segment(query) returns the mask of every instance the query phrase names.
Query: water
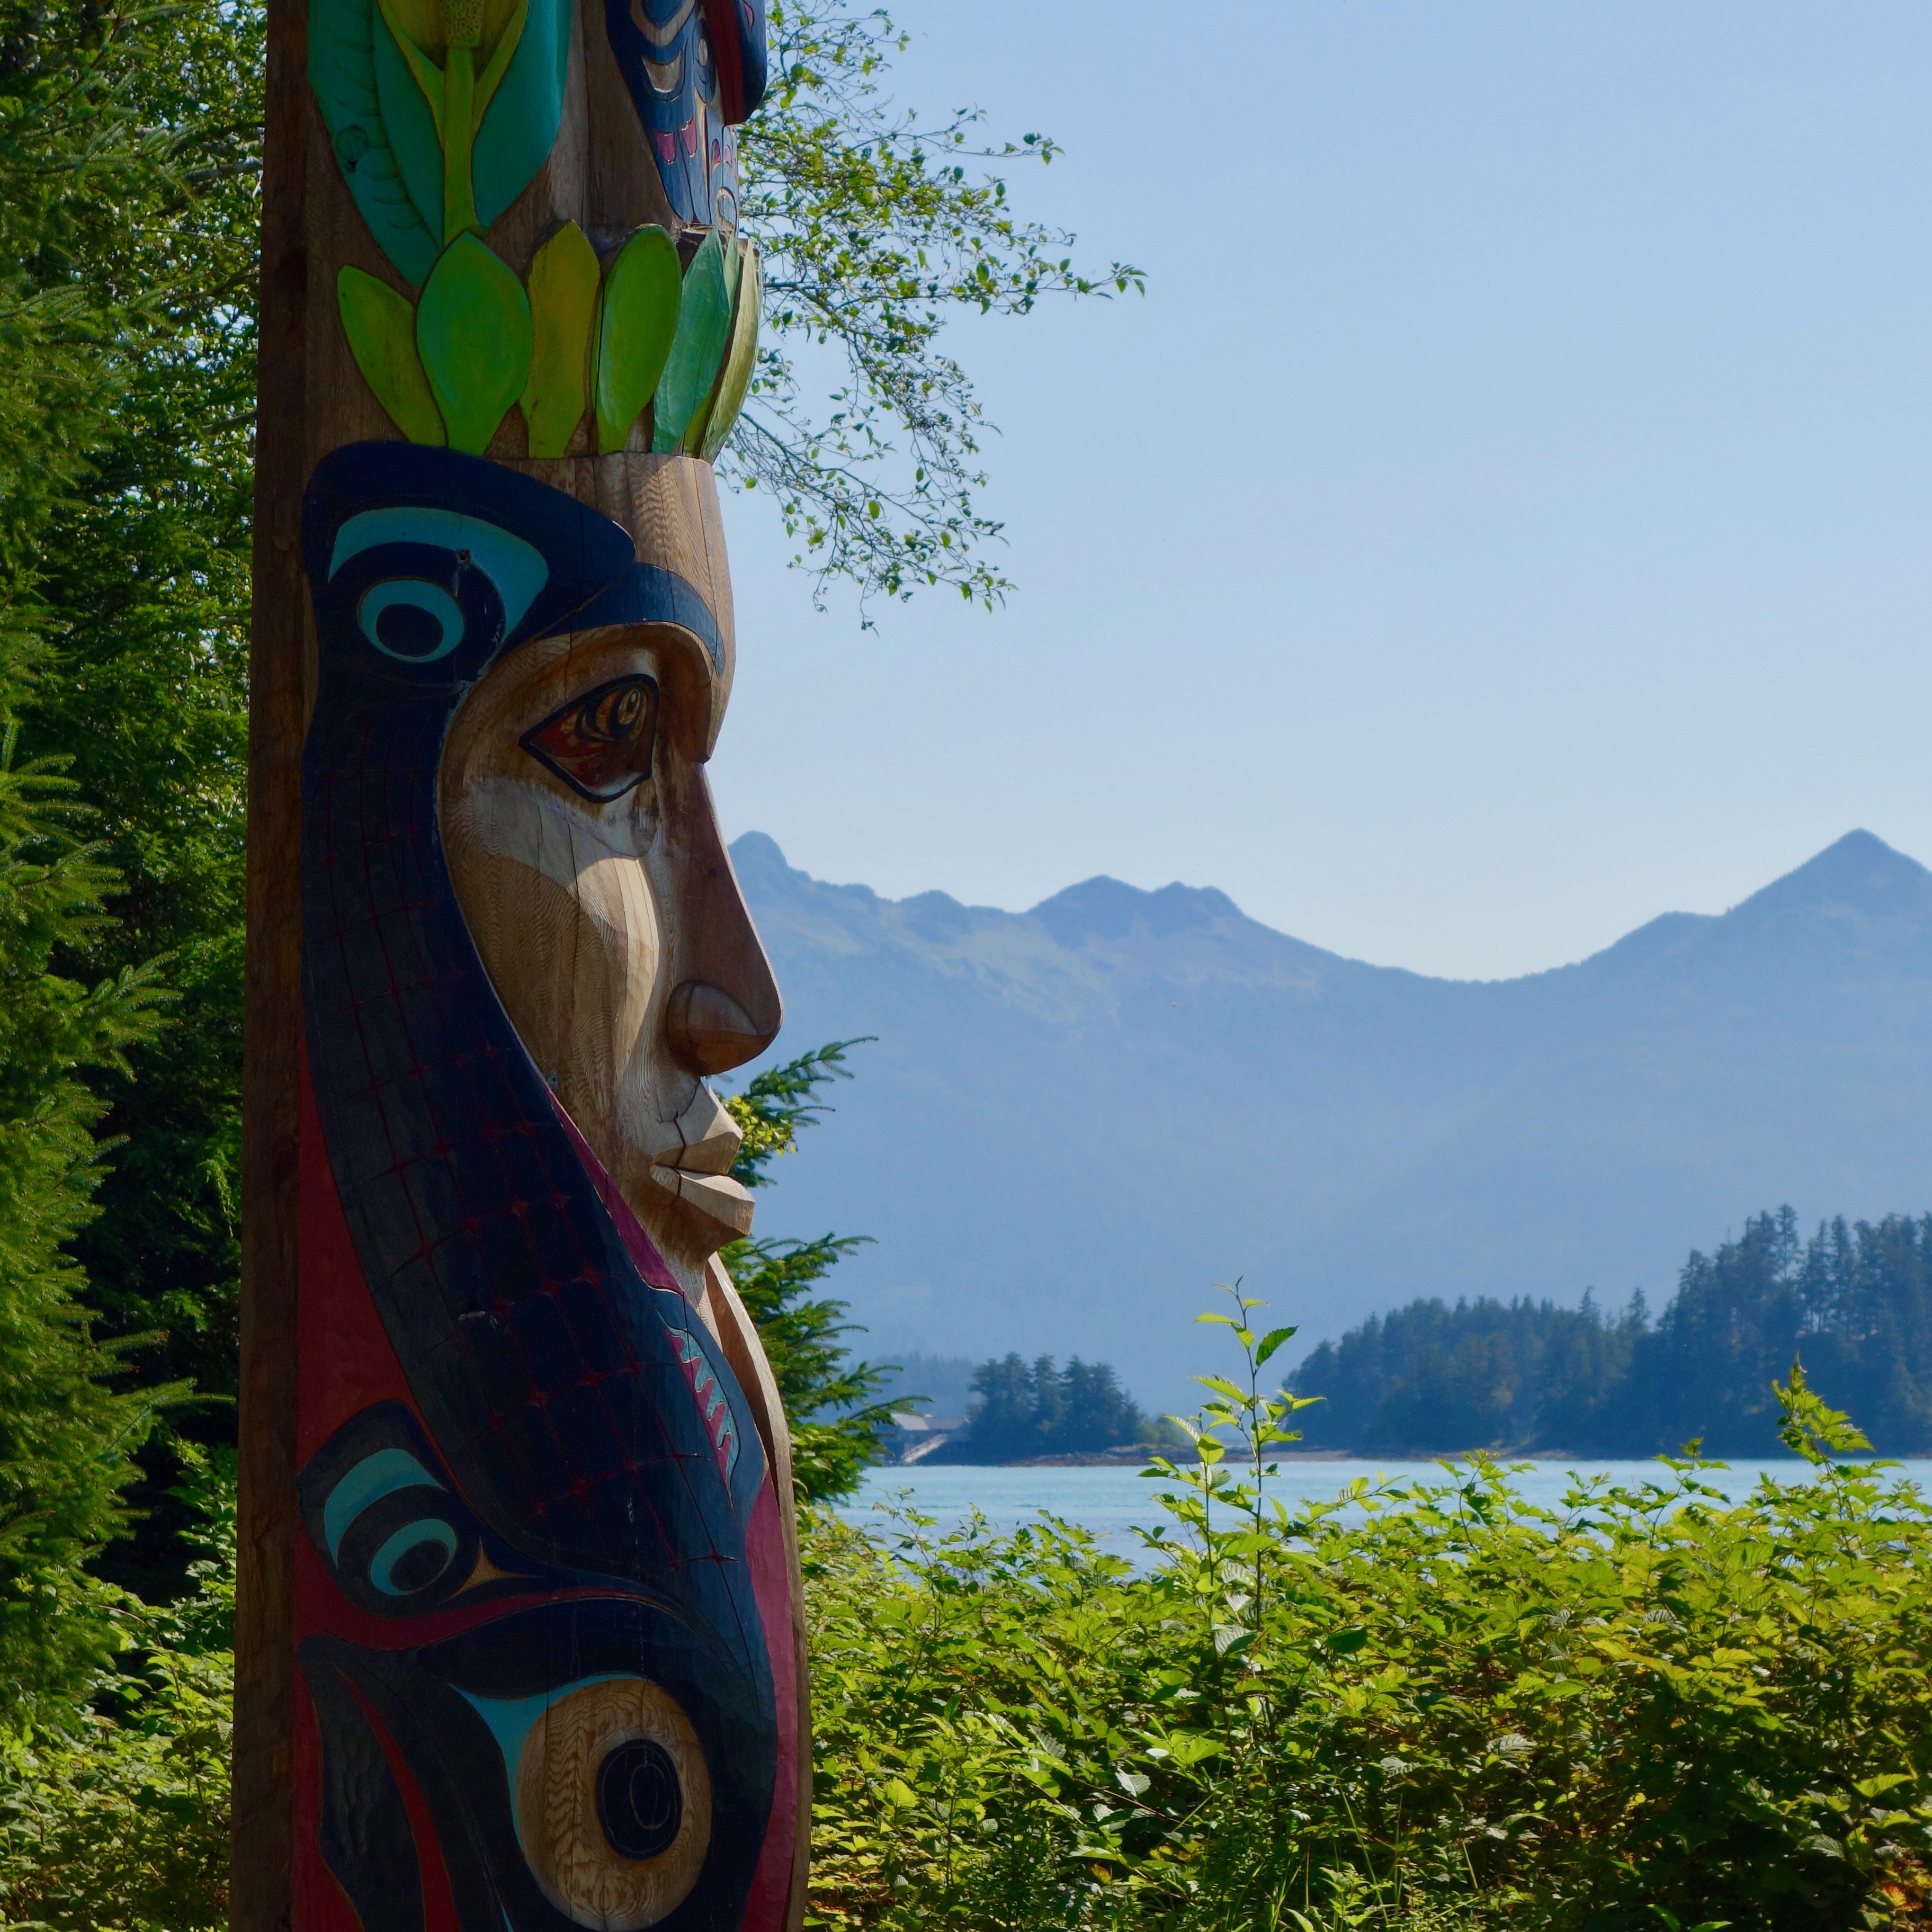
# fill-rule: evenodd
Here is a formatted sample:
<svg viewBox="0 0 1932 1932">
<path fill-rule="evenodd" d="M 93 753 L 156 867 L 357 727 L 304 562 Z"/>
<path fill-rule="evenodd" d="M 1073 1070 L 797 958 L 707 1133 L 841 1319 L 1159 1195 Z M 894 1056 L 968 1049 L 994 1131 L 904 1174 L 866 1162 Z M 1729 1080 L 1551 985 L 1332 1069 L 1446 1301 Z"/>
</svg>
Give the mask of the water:
<svg viewBox="0 0 1932 1932">
<path fill-rule="evenodd" d="M 940 1533 L 954 1528 L 976 1508 L 999 1530 L 1012 1530 L 1045 1510 L 1089 1530 L 1109 1553 L 1138 1560 L 1143 1546 L 1134 1528 L 1168 1522 L 1155 1492 L 1172 1485 L 1146 1478 L 1131 1468 L 914 1466 L 885 1466 L 868 1471 L 860 1493 L 838 1509 L 846 1520 L 883 1530 L 889 1522 L 880 1505 L 903 1499 L 920 1514 L 936 1519 Z M 1285 1462 L 1270 1488 L 1286 1502 L 1330 1498 L 1358 1477 L 1394 1481 L 1444 1480 L 1440 1464 L 1424 1462 L 1377 1462 L 1366 1460 Z M 1557 1508 L 1576 1476 L 1604 1477 L 1626 1488 L 1667 1478 L 1670 1472 L 1655 1461 L 1536 1462 L 1510 1478 L 1517 1492 L 1540 1507 Z M 1734 1498 L 1742 1498 L 1765 1473 L 1784 1483 L 1802 1480 L 1808 1466 L 1792 1459 L 1773 1461 L 1736 1460 L 1725 1470 L 1705 1472 L 1699 1479 Z M 1932 1460 L 1904 1461 L 1898 1470 L 1924 1490 L 1932 1489 Z"/>
</svg>

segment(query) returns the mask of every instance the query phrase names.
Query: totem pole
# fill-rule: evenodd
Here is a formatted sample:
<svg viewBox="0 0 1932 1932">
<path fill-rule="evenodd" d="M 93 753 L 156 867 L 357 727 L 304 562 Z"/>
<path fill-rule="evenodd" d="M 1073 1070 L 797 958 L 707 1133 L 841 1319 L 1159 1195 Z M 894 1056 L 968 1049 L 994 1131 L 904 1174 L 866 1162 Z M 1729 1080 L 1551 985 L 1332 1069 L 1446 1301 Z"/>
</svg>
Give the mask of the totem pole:
<svg viewBox="0 0 1932 1932">
<path fill-rule="evenodd" d="M 761 286 L 757 250 L 738 232 L 735 126 L 759 104 L 767 59 L 762 0 L 271 0 L 251 764 L 234 1924 L 239 1932 L 784 1931 L 802 1912 L 808 1753 L 789 1453 L 782 1412 L 755 1332 L 716 1253 L 751 1225 L 751 1199 L 729 1174 L 740 1136 L 705 1079 L 752 1059 L 778 1031 L 780 999 L 722 845 L 704 774 L 731 689 L 736 639 L 712 460 L 730 433 L 754 366 Z"/>
</svg>

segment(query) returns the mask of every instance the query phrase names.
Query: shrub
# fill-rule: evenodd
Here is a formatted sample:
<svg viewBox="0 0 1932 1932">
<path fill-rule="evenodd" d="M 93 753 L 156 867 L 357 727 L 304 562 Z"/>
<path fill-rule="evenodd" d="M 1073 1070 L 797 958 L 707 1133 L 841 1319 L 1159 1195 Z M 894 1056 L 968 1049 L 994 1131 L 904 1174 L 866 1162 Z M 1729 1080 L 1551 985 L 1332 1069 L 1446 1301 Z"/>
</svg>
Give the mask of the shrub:
<svg viewBox="0 0 1932 1932">
<path fill-rule="evenodd" d="M 1236 1325 L 1252 1370 L 1248 1390 L 1214 1378 L 1200 1469 L 1161 1465 L 1174 1527 L 1149 1538 L 1154 1570 L 1136 1576 L 1072 1526 L 1049 1522 L 1003 1537 L 975 1522 L 944 1538 L 908 1516 L 891 1546 L 820 1525 L 810 1584 L 820 1756 L 814 1917 L 820 1924 L 1190 1928 L 1460 1922 L 1552 1928 L 1728 1924 L 1769 1928 L 1932 1924 L 1931 1513 L 1914 1488 L 1830 1454 L 1862 1442 L 1794 1376 L 1780 1392 L 1788 1444 L 1813 1464 L 1806 1480 L 1764 1482 L 1734 1506 L 1708 1480 L 1717 1466 L 1687 1454 L 1636 1488 L 1583 1482 L 1552 1512 L 1515 1494 L 1507 1469 L 1479 1456 L 1429 1484 L 1349 1486 L 1335 1502 L 1294 1514 L 1265 1501 L 1255 1480 L 1288 1406 L 1262 1399 L 1247 1301 Z M 1237 1476 L 1220 1438 L 1245 1436 L 1250 1466 Z"/>
</svg>

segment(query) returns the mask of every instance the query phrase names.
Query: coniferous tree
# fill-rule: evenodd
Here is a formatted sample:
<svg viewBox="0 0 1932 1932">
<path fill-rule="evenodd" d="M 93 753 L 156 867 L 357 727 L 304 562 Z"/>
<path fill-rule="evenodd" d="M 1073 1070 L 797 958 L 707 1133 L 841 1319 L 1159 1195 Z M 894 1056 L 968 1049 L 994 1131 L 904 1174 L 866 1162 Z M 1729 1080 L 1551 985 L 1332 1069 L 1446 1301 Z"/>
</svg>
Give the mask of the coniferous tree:
<svg viewBox="0 0 1932 1932">
<path fill-rule="evenodd" d="M 760 1332 L 791 1430 L 795 1483 L 806 1501 L 831 1500 L 855 1490 L 866 1467 L 880 1459 L 880 1438 L 892 1426 L 892 1401 L 884 1396 L 892 1367 L 853 1359 L 843 1338 L 856 1330 L 844 1318 L 847 1304 L 814 1292 L 837 1262 L 869 1238 L 826 1234 L 810 1240 L 753 1239 L 731 1243 L 721 1255 Z M 732 1175 L 748 1188 L 770 1186 L 771 1164 L 795 1149 L 798 1132 L 832 1110 L 817 1096 L 820 1088 L 851 1075 L 843 1063 L 846 1050 L 860 1041 L 836 1042 L 753 1077 L 744 1091 L 725 1102 L 745 1137 Z"/>
</svg>

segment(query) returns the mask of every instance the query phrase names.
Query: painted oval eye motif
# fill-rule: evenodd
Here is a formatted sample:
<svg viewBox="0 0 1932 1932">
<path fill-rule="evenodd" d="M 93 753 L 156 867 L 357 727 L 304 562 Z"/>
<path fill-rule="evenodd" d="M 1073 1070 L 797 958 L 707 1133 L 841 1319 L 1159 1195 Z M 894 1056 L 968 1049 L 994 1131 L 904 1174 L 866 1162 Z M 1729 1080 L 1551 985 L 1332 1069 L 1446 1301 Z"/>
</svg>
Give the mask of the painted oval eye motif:
<svg viewBox="0 0 1932 1932">
<path fill-rule="evenodd" d="M 638 1862 L 658 1857 L 675 1842 L 683 1818 L 682 1790 L 675 1767 L 664 1747 L 652 1738 L 637 1738 L 616 1747 L 603 1760 L 596 1774 L 596 1802 L 598 1821 L 607 1843 L 622 1858 Z"/>
<path fill-rule="evenodd" d="M 358 621 L 364 635 L 386 656 L 409 662 L 429 663 L 448 655 L 462 641 L 466 627 L 463 610 L 446 589 L 425 579 L 401 578 L 378 584 L 364 592 L 358 605 Z"/>
<path fill-rule="evenodd" d="M 370 1558 L 369 1575 L 371 1583 L 386 1595 L 403 1596 L 428 1588 L 442 1576 L 456 1554 L 458 1540 L 455 1531 L 446 1522 L 432 1518 L 413 1521 L 391 1534 Z"/>
<path fill-rule="evenodd" d="M 347 1469 L 332 1488 L 323 1508 L 324 1538 L 338 1580 L 350 1594 L 392 1615 L 428 1607 L 460 1587 L 478 1561 L 478 1541 L 470 1514 L 412 1454 L 392 1446 L 364 1456 Z"/>
<path fill-rule="evenodd" d="M 586 693 L 526 734 L 519 742 L 526 750 L 585 798 L 606 804 L 626 794 L 650 776 L 658 707 L 658 687 L 652 679 L 640 674 L 620 679 Z"/>
<path fill-rule="evenodd" d="M 581 1684 L 560 1697 L 532 1724 L 515 1772 L 518 1834 L 543 1891 L 574 1923 L 608 1932 L 637 1932 L 664 1918 L 682 1902 L 698 1880 L 711 1838 L 711 1792 L 708 1772 L 695 1732 L 678 1702 L 660 1687 L 642 1678 L 620 1677 Z"/>
</svg>

